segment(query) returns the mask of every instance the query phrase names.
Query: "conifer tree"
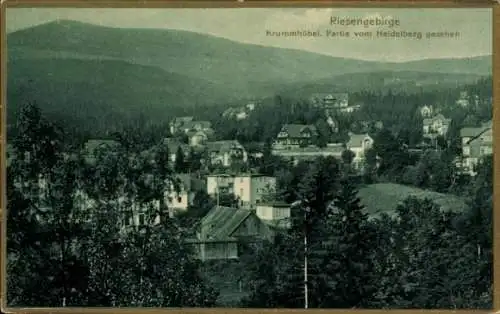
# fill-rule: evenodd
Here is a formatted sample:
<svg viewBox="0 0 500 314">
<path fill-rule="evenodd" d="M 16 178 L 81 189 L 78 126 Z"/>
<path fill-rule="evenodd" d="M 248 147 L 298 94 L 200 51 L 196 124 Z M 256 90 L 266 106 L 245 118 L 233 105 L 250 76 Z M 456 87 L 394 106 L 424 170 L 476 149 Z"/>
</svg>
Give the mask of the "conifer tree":
<svg viewBox="0 0 500 314">
<path fill-rule="evenodd" d="M 363 212 L 364 207 L 360 204 L 360 200 L 357 196 L 357 191 L 350 179 L 344 177 L 341 181 L 341 187 L 333 202 L 327 223 L 328 229 L 327 255 L 323 262 L 330 289 L 324 299 L 322 306 L 326 307 L 347 308 L 364 306 L 369 301 L 373 293 L 373 280 L 372 274 L 374 267 L 372 260 L 374 254 L 372 244 L 374 239 L 372 230 L 368 225 L 367 214 Z"/>
</svg>

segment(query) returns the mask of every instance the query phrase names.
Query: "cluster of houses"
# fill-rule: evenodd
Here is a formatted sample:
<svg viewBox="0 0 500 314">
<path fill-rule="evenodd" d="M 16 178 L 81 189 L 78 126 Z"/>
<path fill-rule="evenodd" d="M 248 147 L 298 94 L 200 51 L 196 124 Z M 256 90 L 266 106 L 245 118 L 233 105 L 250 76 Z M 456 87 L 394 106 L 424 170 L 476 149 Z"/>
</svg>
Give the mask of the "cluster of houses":
<svg viewBox="0 0 500 314">
<path fill-rule="evenodd" d="M 325 157 L 330 156 L 341 159 L 343 151 L 349 150 L 353 153 L 354 157 L 352 161 L 353 169 L 362 170 L 365 152 L 373 146 L 374 140 L 369 134 L 358 134 L 348 133 L 349 139 L 346 143 L 327 143 L 325 147 L 319 147 L 313 144 L 315 138 L 318 134 L 315 125 L 291 124 L 285 124 L 281 129 L 277 136 L 273 145 L 273 154 L 291 160 L 295 163 L 304 160 L 314 159 L 321 156 Z"/>
<path fill-rule="evenodd" d="M 462 152 L 461 156 L 457 157 L 456 165 L 462 173 L 472 176 L 476 175 L 474 168 L 478 163 L 482 157 L 492 154 L 493 150 L 492 145 L 492 122 L 491 120 L 478 126 L 468 126 L 461 129 L 460 134 Z M 438 112 L 431 105 L 425 105 L 420 108 L 420 112 L 423 118 L 423 137 L 434 141 L 438 136 L 445 137 L 448 133 L 451 123 L 451 119 Z M 456 104 L 464 107 L 468 107 L 470 99 L 478 102 L 477 97 L 469 97 L 467 92 L 462 92 Z"/>
<path fill-rule="evenodd" d="M 322 109 L 326 110 L 327 114 L 334 114 L 335 112 L 346 113 L 351 113 L 359 109 L 361 105 L 353 105 L 349 103 L 349 97 L 348 93 L 316 93 L 311 95 L 310 102 L 313 106 L 322 108 Z"/>
<path fill-rule="evenodd" d="M 201 177 L 186 173 L 175 174 L 176 181 L 169 184 L 164 194 L 163 202 L 168 209 L 168 216 L 172 217 L 179 213 L 186 212 L 193 204 L 197 193 L 206 193 L 214 199 L 216 204 L 200 221 L 194 236 L 185 241 L 195 248 L 198 258 L 202 260 L 238 258 L 241 250 L 240 246 L 242 237 L 248 242 L 271 239 L 276 232 L 290 227 L 291 205 L 276 201 L 276 178 L 274 177 L 240 171 L 219 171 Z M 201 162 L 205 165 L 217 165 L 229 169 L 235 161 L 245 164 L 249 162 L 249 154 L 243 145 L 236 140 L 216 141 L 214 129 L 209 121 L 198 121 L 191 117 L 177 117 L 169 124 L 171 137 L 165 138 L 163 142 L 168 148 L 168 159 L 174 164 L 180 151 L 188 159 L 193 151 L 203 156 Z M 276 136 L 272 146 L 272 154 L 297 163 L 302 160 L 311 160 L 321 156 L 331 156 L 341 160 L 344 152 L 351 151 L 353 169 L 362 171 L 367 150 L 373 147 L 374 141 L 373 137 L 366 133 L 348 133 L 348 139 L 341 143 L 328 143 L 323 148 L 315 145 L 318 131 L 314 125 L 300 124 L 284 124 Z M 474 167 L 481 157 L 492 153 L 492 121 L 479 126 L 463 128 L 460 132 L 462 147 L 462 155 L 456 163 L 465 174 L 474 175 Z M 338 125 L 332 117 L 332 111 L 339 111 L 345 113 L 353 112 L 358 107 L 349 105 L 347 94 L 316 94 L 311 97 L 311 103 L 324 109 L 331 127 L 335 129 Z M 420 111 L 423 121 L 423 138 L 435 139 L 448 133 L 451 121 L 431 106 L 421 106 Z M 123 226 L 138 226 L 150 223 L 146 209 L 128 205 L 127 200 L 122 199 L 117 202 L 127 208 L 123 222 Z M 91 162 L 98 148 L 109 148 L 118 147 L 118 143 L 111 140 L 89 140 L 83 149 Z M 255 104 L 251 103 L 243 107 L 225 111 L 226 116 L 239 120 L 244 119 L 255 109 Z M 80 193 L 79 197 L 85 208 L 90 208 L 97 203 Z M 232 196 L 235 200 L 234 206 L 228 207 L 221 204 L 221 196 Z M 159 223 L 159 217 L 154 217 L 153 222 Z M 160 204 L 158 200 L 153 205 L 159 208 Z"/>
<path fill-rule="evenodd" d="M 247 119 L 249 116 L 255 109 L 258 104 L 255 102 L 250 102 L 245 105 L 246 106 L 235 107 L 231 107 L 224 111 L 222 115 L 224 118 L 237 120 L 238 121 Z"/>
</svg>

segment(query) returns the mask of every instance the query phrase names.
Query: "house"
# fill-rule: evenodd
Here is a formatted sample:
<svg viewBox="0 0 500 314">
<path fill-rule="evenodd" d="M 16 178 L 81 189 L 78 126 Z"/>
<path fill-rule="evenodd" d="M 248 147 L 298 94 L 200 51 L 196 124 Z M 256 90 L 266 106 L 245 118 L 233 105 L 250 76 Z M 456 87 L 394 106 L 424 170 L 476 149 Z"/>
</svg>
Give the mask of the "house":
<svg viewBox="0 0 500 314">
<path fill-rule="evenodd" d="M 206 191 L 208 195 L 213 196 L 219 194 L 234 194 L 234 176 L 227 174 L 210 174 L 212 175 L 207 175 L 206 180 Z"/>
<path fill-rule="evenodd" d="M 420 115 L 424 118 L 430 118 L 432 116 L 433 112 L 433 106 L 429 105 L 425 105 L 421 107 L 420 108 Z"/>
<path fill-rule="evenodd" d="M 348 93 L 316 93 L 311 96 L 310 100 L 313 105 L 319 107 L 326 109 L 336 109 L 345 108 L 349 107 L 348 97 Z"/>
<path fill-rule="evenodd" d="M 247 103 L 245 107 L 247 111 L 252 112 L 250 111 L 254 111 L 256 107 L 256 103 L 254 102 L 251 102 Z"/>
<path fill-rule="evenodd" d="M 476 107 L 479 103 L 479 95 L 471 95 L 466 91 L 462 91 L 459 96 L 456 102 L 456 105 L 462 107 L 467 107 L 471 105 L 471 101 Z"/>
<path fill-rule="evenodd" d="M 207 178 L 206 193 L 212 196 L 219 194 L 230 194 L 239 199 L 241 207 L 251 208 L 255 208 L 256 205 L 264 201 L 270 196 L 274 196 L 276 188 L 276 178 L 257 174 L 240 174 L 236 175 L 221 174 L 217 175 L 208 175 Z"/>
<path fill-rule="evenodd" d="M 384 128 L 384 123 L 381 121 L 377 121 L 374 123 L 374 127 L 375 129 L 380 131 L 381 130 Z"/>
<path fill-rule="evenodd" d="M 242 107 L 238 108 L 229 108 L 223 113 L 223 117 L 229 119 L 241 120 L 245 120 L 249 115 L 249 110 L 245 107 Z"/>
<path fill-rule="evenodd" d="M 188 158 L 190 153 L 190 146 L 179 141 L 178 139 L 174 138 L 164 138 L 162 143 L 168 147 L 169 160 L 172 162 L 175 162 L 178 150 L 181 149 L 183 153 L 185 158 Z"/>
<path fill-rule="evenodd" d="M 211 122 L 207 121 L 188 121 L 183 124 L 180 128 L 181 131 L 185 134 L 187 134 L 192 131 L 198 131 L 213 132 Z"/>
<path fill-rule="evenodd" d="M 475 175 L 474 168 L 482 157 L 492 154 L 493 139 L 492 138 L 492 121 L 484 123 L 479 127 L 470 127 L 462 128 L 460 131 L 462 146 L 462 159 L 460 164 L 462 171 L 471 175 Z"/>
<path fill-rule="evenodd" d="M 191 116 L 187 116 L 183 117 L 177 117 L 173 119 L 170 123 L 170 132 L 172 135 L 178 133 L 185 123 L 191 122 L 193 121 L 193 117 Z"/>
<path fill-rule="evenodd" d="M 253 208 L 258 204 L 264 201 L 269 196 L 274 196 L 276 189 L 276 178 L 257 174 L 238 174 L 234 179 L 233 192 L 236 198 L 240 200 L 240 206 L 244 207 Z"/>
<path fill-rule="evenodd" d="M 189 206 L 193 204 L 193 200 L 196 192 L 194 179 L 188 174 L 180 174 L 176 176 L 176 183 L 171 182 L 165 194 L 165 202 L 168 208 L 170 217 L 173 217 L 175 213 L 179 212 L 183 212 L 187 211 Z"/>
<path fill-rule="evenodd" d="M 423 120 L 423 136 L 429 138 L 434 138 L 437 136 L 444 136 L 447 134 L 449 127 L 451 123 L 451 119 L 445 118 L 442 114 L 438 114 L 432 118 L 427 118 Z"/>
<path fill-rule="evenodd" d="M 291 205 L 281 202 L 274 202 L 272 203 L 261 203 L 256 206 L 256 215 L 265 223 L 272 227 L 277 228 L 286 229 L 291 226 Z"/>
<path fill-rule="evenodd" d="M 365 158 L 365 152 L 373 146 L 374 142 L 373 138 L 367 134 L 355 134 L 349 133 L 349 140 L 346 144 L 346 149 L 350 150 L 354 153 L 354 157 L 352 163 L 356 169 L 360 169 Z"/>
<path fill-rule="evenodd" d="M 327 117 L 326 121 L 330 128 L 333 133 L 338 133 L 339 131 L 339 124 L 337 120 L 327 113 L 326 117 Z"/>
<path fill-rule="evenodd" d="M 189 139 L 189 145 L 192 146 L 200 146 L 204 145 L 213 137 L 214 133 L 215 133 L 213 129 L 209 128 L 210 129 L 200 130 L 192 130 L 186 133 Z"/>
<path fill-rule="evenodd" d="M 285 124 L 281 129 L 276 138 L 274 145 L 277 146 L 306 146 L 311 145 L 318 134 L 316 127 L 314 125 L 296 124 Z"/>
<path fill-rule="evenodd" d="M 269 227 L 258 218 L 254 212 L 250 210 L 219 206 L 215 206 L 202 218 L 196 239 L 186 241 L 193 246 L 198 258 L 203 261 L 210 260 L 238 259 L 242 243 L 256 243 L 272 239 L 273 233 Z"/>
<path fill-rule="evenodd" d="M 245 149 L 239 142 L 235 140 L 225 141 L 206 142 L 205 148 L 210 164 L 215 165 L 220 165 L 224 167 L 229 167 L 236 161 L 246 163 L 248 160 L 248 155 Z"/>
<path fill-rule="evenodd" d="M 290 161 L 295 165 L 299 163 L 300 161 L 313 160 L 321 156 L 325 157 L 330 156 L 337 158 L 341 158 L 342 153 L 344 150 L 344 145 L 341 143 L 329 143 L 326 147 L 322 148 L 314 146 L 304 147 L 274 147 L 272 151 L 272 155 L 279 156 Z"/>
</svg>

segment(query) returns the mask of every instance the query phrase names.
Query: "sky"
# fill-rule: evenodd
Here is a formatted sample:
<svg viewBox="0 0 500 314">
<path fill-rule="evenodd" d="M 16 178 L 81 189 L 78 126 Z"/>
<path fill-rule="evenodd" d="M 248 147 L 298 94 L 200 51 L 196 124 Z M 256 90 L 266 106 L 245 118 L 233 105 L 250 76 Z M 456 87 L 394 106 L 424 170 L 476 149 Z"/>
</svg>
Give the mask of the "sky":
<svg viewBox="0 0 500 314">
<path fill-rule="evenodd" d="M 186 30 L 218 36 L 240 42 L 285 48 L 299 49 L 333 56 L 369 60 L 402 62 L 412 60 L 435 58 L 458 58 L 492 54 L 492 9 L 456 8 L 437 9 L 337 8 L 238 8 L 184 9 L 176 8 L 126 9 L 122 8 L 90 9 L 60 8 L 8 8 L 6 14 L 7 33 L 60 19 L 73 20 L 106 26 L 128 28 L 150 28 Z M 425 38 L 419 40 L 408 38 L 361 39 L 354 36 L 355 31 L 371 31 L 376 33 L 377 29 L 386 31 L 391 29 L 386 26 L 371 27 L 331 25 L 331 17 L 398 19 L 401 23 L 393 30 L 411 32 L 422 32 Z M 303 31 L 320 31 L 323 37 L 279 37 L 266 35 L 266 31 L 276 32 Z M 426 32 L 459 32 L 459 36 L 454 38 L 425 39 Z M 350 37 L 325 37 L 327 29 L 334 32 L 349 32 Z"/>
</svg>

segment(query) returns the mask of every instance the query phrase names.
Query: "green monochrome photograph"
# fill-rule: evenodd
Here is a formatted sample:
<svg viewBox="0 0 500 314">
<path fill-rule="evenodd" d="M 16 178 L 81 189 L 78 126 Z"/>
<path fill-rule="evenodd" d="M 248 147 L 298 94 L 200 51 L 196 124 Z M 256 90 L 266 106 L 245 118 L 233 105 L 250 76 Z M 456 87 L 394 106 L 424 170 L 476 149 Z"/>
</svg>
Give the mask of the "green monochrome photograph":
<svg viewBox="0 0 500 314">
<path fill-rule="evenodd" d="M 493 102 L 493 8 L 278 8 L 11 8 L 6 8 L 6 182 L 2 182 L 6 192 L 6 303 L 9 308 L 79 307 L 234 308 L 447 309 L 491 309 L 493 305 L 493 150 L 492 146 Z"/>
</svg>

